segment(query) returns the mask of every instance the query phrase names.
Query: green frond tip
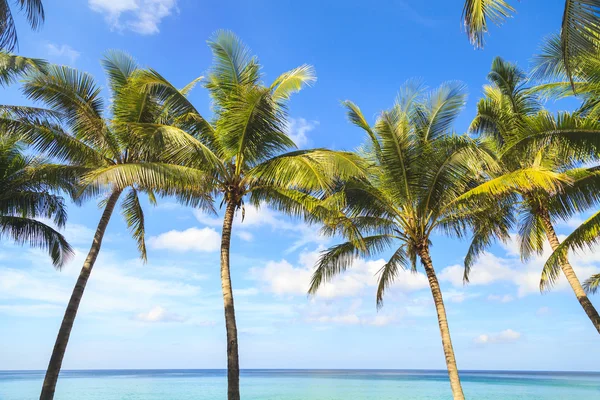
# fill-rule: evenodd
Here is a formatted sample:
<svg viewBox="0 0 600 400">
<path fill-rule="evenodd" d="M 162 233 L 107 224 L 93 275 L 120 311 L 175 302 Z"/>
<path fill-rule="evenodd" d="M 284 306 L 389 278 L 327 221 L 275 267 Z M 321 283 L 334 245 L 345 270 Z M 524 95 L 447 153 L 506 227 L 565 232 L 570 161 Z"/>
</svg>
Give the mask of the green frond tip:
<svg viewBox="0 0 600 400">
<path fill-rule="evenodd" d="M 549 258 L 544 266 L 540 283 L 541 290 L 547 290 L 553 285 L 560 274 L 561 268 L 561 264 L 566 258 L 570 250 L 581 250 L 590 249 L 600 241 L 600 212 L 597 212 L 585 221 L 570 234 L 555 250 Z"/>
<path fill-rule="evenodd" d="M 589 278 L 585 281 L 583 286 L 585 291 L 590 294 L 596 294 L 598 290 L 600 287 L 600 274 L 595 274 Z"/>
<path fill-rule="evenodd" d="M 470 42 L 477 48 L 482 48 L 484 45 L 484 36 L 488 31 L 488 20 L 493 23 L 499 25 L 507 18 L 511 16 L 514 11 L 513 7 L 503 0 L 466 0 L 464 5 L 462 17 L 464 26 Z"/>
<path fill-rule="evenodd" d="M 288 100 L 292 94 L 301 90 L 305 85 L 309 86 L 315 82 L 317 78 L 313 67 L 306 64 L 284 73 L 277 78 L 270 87 L 272 91 L 272 95 L 275 100 Z"/>
<path fill-rule="evenodd" d="M 45 60 L 33 58 L 23 57 L 0 51 L 0 86 L 6 86 L 15 82 L 19 78 L 31 73 L 36 72 L 45 73 L 49 64 Z M 0 44 L 1 42 L 1 32 L 0 34 Z"/>
</svg>

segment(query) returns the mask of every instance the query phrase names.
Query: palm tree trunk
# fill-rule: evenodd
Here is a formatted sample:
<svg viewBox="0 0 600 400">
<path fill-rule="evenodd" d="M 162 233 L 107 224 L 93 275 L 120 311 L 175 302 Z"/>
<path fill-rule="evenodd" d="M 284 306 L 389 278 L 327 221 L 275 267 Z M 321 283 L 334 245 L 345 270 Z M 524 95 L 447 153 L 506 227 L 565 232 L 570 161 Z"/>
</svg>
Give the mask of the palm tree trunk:
<svg viewBox="0 0 600 400">
<path fill-rule="evenodd" d="M 566 257 L 561 261 L 560 266 L 566 278 L 577 298 L 580 304 L 596 329 L 600 334 L 600 316 L 588 297 L 573 269 L 567 258 Z M 541 213 L 541 218 L 545 227 L 548 240 L 553 250 L 555 250 L 560 244 L 560 242 L 553 227 L 549 214 L 546 210 Z"/>
<path fill-rule="evenodd" d="M 454 400 L 464 400 L 464 396 L 461 384 L 457 366 L 452 343 L 449 328 L 443 299 L 438 280 L 433 266 L 428 247 L 424 246 L 419 252 L 420 257 L 423 263 L 429 283 L 437 313 L 443 348 L 445 356 L 449 378 Z"/>
<path fill-rule="evenodd" d="M 86 285 L 97 257 L 100 250 L 105 231 L 121 192 L 122 191 L 114 191 L 110 196 L 107 202 L 93 239 L 91 248 L 84 263 L 68 304 L 65 314 L 62 321 L 48 367 L 45 377 L 40 397 L 40 400 L 52 400 L 54 397 L 55 390 L 63 359 L 74 322 Z"/>
<path fill-rule="evenodd" d="M 235 317 L 234 302 L 231 282 L 230 267 L 230 244 L 233 221 L 236 207 L 233 202 L 228 202 L 225 213 L 222 231 L 221 250 L 221 277 L 224 305 L 227 340 L 228 392 L 228 400 L 240 400 L 239 379 L 239 365 L 238 344 L 237 329 Z"/>
</svg>

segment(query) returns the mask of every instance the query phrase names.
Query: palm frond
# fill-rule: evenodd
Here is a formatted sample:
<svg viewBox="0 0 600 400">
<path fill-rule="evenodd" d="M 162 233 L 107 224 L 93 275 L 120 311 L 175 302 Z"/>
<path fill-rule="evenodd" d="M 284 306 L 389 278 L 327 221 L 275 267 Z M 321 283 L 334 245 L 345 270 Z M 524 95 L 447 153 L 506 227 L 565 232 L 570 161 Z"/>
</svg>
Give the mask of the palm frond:
<svg viewBox="0 0 600 400">
<path fill-rule="evenodd" d="M 138 192 L 135 188 L 130 188 L 130 189 L 122 201 L 122 213 L 131 234 L 137 242 L 141 258 L 145 263 L 147 260 L 147 255 L 145 241 L 145 220 L 143 210 L 139 201 Z"/>
<path fill-rule="evenodd" d="M 0 51 L 0 85 L 5 86 L 15 82 L 18 78 L 34 72 L 44 73 L 48 69 L 48 64 L 45 60 L 14 55 L 12 54 Z M 2 31 L 0 31 L 0 49 L 4 48 Z M 2 4 L 6 4 L 6 0 L 0 3 L 0 9 Z M 0 10 L 0 19 L 2 16 Z"/>
<path fill-rule="evenodd" d="M 316 81 L 316 75 L 313 67 L 306 64 L 284 73 L 277 78 L 272 84 L 270 88 L 272 92 L 272 97 L 277 101 L 284 100 L 288 100 L 292 94 L 301 90 L 303 86 L 310 85 Z"/>
<path fill-rule="evenodd" d="M 383 305 L 383 300 L 386 289 L 390 287 L 397 277 L 400 269 L 405 269 L 409 262 L 408 257 L 402 245 L 394 253 L 388 261 L 381 269 L 379 272 L 379 276 L 377 288 L 376 300 L 377 308 L 380 309 Z"/>
<path fill-rule="evenodd" d="M 375 236 L 365 237 L 358 243 L 352 241 L 343 243 L 332 247 L 322 253 L 317 263 L 316 268 L 311 279 L 309 294 L 316 294 L 320 286 L 337 275 L 345 271 L 352 263 L 359 256 L 367 257 L 372 254 L 382 251 L 390 247 L 394 239 L 391 235 L 377 235 Z"/>
<path fill-rule="evenodd" d="M 488 20 L 499 25 L 507 18 L 511 16 L 514 10 L 505 0 L 466 0 L 464 6 L 462 18 L 469 40 L 475 47 L 480 48 L 484 46 L 484 36 L 488 31 Z"/>
<path fill-rule="evenodd" d="M 22 244 L 27 243 L 34 247 L 46 250 L 49 254 L 55 267 L 60 269 L 74 254 L 72 248 L 61 234 L 52 228 L 39 221 L 21 217 L 0 215 L 0 237 L 8 236 L 18 244 Z"/>
<path fill-rule="evenodd" d="M 600 274 L 595 274 L 586 280 L 583 285 L 585 291 L 590 294 L 596 294 L 600 286 Z"/>
<path fill-rule="evenodd" d="M 582 250 L 591 248 L 600 241 L 600 212 L 597 212 L 585 221 L 570 234 L 554 251 L 546 262 L 544 266 L 540 283 L 540 288 L 544 291 L 553 285 L 560 274 L 561 268 L 561 264 L 567 257 L 569 250 Z"/>
</svg>

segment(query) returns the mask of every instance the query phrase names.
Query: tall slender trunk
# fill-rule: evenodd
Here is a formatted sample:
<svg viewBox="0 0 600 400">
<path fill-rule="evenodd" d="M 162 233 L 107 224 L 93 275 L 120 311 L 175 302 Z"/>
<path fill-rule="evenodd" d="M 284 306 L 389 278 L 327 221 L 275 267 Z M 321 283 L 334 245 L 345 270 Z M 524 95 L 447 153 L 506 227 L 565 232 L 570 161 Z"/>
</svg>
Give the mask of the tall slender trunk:
<svg viewBox="0 0 600 400">
<path fill-rule="evenodd" d="M 596 329 L 600 334 L 600 316 L 586 294 L 580 282 L 566 256 L 560 263 L 561 268 L 580 304 Z M 555 250 L 560 244 L 560 242 L 553 227 L 549 214 L 546 210 L 541 213 L 541 218 L 545 227 L 548 240 L 553 250 Z"/>
<path fill-rule="evenodd" d="M 228 392 L 228 400 L 240 400 L 239 379 L 239 366 L 238 343 L 237 329 L 235 317 L 234 302 L 231 282 L 230 267 L 230 246 L 232 226 L 236 207 L 233 202 L 228 202 L 225 213 L 222 231 L 221 250 L 221 277 L 224 305 L 227 340 Z"/>
<path fill-rule="evenodd" d="M 110 195 L 96 230 L 90 250 L 84 263 L 71 296 L 60 327 L 44 380 L 40 398 L 40 400 L 52 400 L 54 397 L 55 390 L 62 364 L 63 359 L 77 312 L 88 280 L 101 247 L 102 242 L 105 231 L 121 192 L 122 191 L 115 191 Z"/>
<path fill-rule="evenodd" d="M 461 384 L 453 348 L 443 299 L 438 280 L 433 266 L 428 247 L 424 246 L 419 252 L 420 257 L 423 263 L 429 283 L 437 313 L 443 348 L 445 356 L 449 378 L 454 400 L 464 400 L 464 395 Z"/>
</svg>

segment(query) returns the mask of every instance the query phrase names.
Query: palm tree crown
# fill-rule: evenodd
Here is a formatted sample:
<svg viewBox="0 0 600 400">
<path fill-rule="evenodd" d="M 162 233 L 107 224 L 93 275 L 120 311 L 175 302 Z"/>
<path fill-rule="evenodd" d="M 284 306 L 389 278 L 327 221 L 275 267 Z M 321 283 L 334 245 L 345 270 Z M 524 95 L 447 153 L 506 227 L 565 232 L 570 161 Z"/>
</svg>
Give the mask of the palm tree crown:
<svg viewBox="0 0 600 400">
<path fill-rule="evenodd" d="M 513 191 L 501 196 L 480 190 L 479 203 L 489 205 L 477 221 L 471 245 L 465 261 L 465 278 L 466 282 L 474 259 L 495 239 L 508 240 L 513 229 L 518 226 L 521 259 L 527 260 L 533 253 L 541 254 L 547 240 L 554 250 L 560 245 L 554 227 L 555 220 L 564 220 L 596 204 L 600 199 L 597 194 L 598 176 L 584 168 L 577 168 L 581 163 L 596 158 L 586 147 L 576 146 L 579 142 L 571 138 L 576 135 L 598 136 L 600 126 L 595 119 L 578 117 L 563 112 L 555 116 L 541 109 L 541 105 L 531 89 L 525 86 L 525 74 L 514 65 L 497 58 L 492 65 L 492 70 L 488 76 L 491 84 L 484 87 L 485 97 L 478 102 L 478 113 L 471 126 L 471 131 L 479 134 L 488 141 L 500 166 L 493 174 L 498 177 L 509 176 L 524 170 L 546 171 L 550 174 L 556 174 L 557 180 L 532 188 L 515 187 Z M 563 258 L 554 268 L 542 271 L 541 288 L 548 288 L 563 270 L 585 311 L 600 333 L 600 317 L 583 292 L 581 285 L 567 259 Z M 539 141 L 535 137 L 542 137 L 547 140 Z"/>
</svg>

